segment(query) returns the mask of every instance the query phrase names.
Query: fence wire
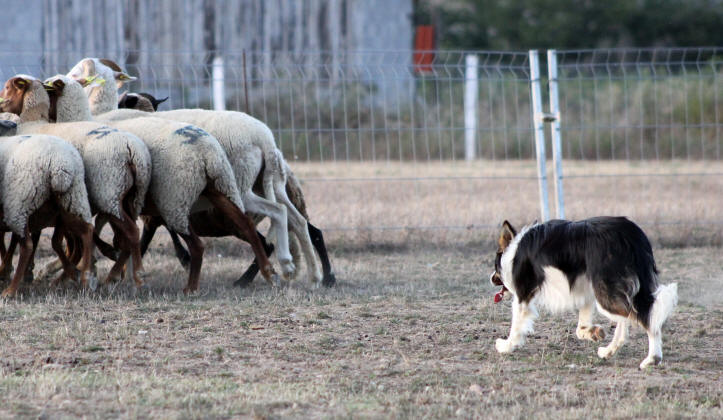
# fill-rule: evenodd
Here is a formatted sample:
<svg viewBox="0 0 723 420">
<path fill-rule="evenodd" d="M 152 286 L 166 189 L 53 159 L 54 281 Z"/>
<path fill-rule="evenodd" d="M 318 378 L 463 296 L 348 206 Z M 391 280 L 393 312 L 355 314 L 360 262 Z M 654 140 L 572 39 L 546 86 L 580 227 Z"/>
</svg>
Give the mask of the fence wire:
<svg viewBox="0 0 723 420">
<path fill-rule="evenodd" d="M 121 52 L 0 52 L 0 73 L 4 80 L 19 72 L 43 77 L 65 72 L 84 56 L 104 56 L 117 61 L 140 80 L 127 88 L 169 98 L 164 108 L 213 107 L 215 86 L 221 85 L 226 109 L 245 111 L 268 124 L 286 158 L 303 181 L 312 219 L 337 236 L 371 242 L 380 240 L 467 241 L 488 238 L 503 219 L 524 223 L 538 219 L 539 206 L 530 92 L 530 65 L 528 52 L 455 51 L 276 52 L 199 52 L 130 50 Z M 720 243 L 723 223 L 723 167 L 721 163 L 721 76 L 723 71 L 722 48 L 687 49 L 626 49 L 557 51 L 567 216 L 573 219 L 602 214 L 624 214 L 649 227 L 656 237 L 673 242 L 695 237 L 698 243 Z M 477 55 L 477 94 L 473 161 L 465 162 L 465 57 Z M 212 66 L 222 61 L 222 80 Z"/>
</svg>

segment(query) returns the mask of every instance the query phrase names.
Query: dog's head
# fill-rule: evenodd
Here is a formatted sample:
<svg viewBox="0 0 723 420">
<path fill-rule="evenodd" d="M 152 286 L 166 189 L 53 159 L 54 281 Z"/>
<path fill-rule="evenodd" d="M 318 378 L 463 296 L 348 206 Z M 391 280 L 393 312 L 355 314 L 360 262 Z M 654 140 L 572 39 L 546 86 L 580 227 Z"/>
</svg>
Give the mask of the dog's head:
<svg viewBox="0 0 723 420">
<path fill-rule="evenodd" d="M 512 241 L 516 234 L 516 230 L 514 228 L 506 219 L 503 223 L 501 231 L 498 240 L 498 248 L 496 252 L 494 264 L 494 270 L 490 276 L 490 282 L 494 285 L 499 286 L 503 286 L 502 275 L 501 259 L 504 252 Z"/>
</svg>

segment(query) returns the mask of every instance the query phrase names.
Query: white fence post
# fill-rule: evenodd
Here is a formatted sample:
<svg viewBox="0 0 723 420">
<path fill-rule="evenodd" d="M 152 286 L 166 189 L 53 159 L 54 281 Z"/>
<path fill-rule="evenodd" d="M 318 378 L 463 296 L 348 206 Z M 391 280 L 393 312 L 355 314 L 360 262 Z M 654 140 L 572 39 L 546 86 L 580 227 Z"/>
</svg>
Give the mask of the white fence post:
<svg viewBox="0 0 723 420">
<path fill-rule="evenodd" d="M 465 161 L 471 161 L 475 159 L 476 149 L 477 114 L 478 102 L 478 56 L 474 54 L 468 54 L 465 58 L 466 69 L 465 73 L 464 96 L 464 113 L 465 135 Z"/>
<path fill-rule="evenodd" d="M 557 59 L 556 50 L 548 50 L 547 54 L 548 58 L 549 96 L 550 108 L 550 113 L 555 118 L 551 121 L 552 125 L 551 136 L 552 134 L 553 161 L 554 163 L 554 179 L 556 206 L 556 217 L 560 219 L 565 219 L 564 200 L 562 178 L 563 178 L 562 161 L 563 160 L 561 143 L 560 122 L 559 97 L 558 90 Z"/>
<path fill-rule="evenodd" d="M 542 109 L 538 50 L 529 50 L 530 70 L 531 95 L 532 103 L 532 121 L 534 134 L 535 138 L 539 188 L 541 217 L 543 222 L 549 220 L 549 208 L 546 169 L 545 134 L 544 117 Z"/>
<path fill-rule="evenodd" d="M 213 58 L 212 67 L 212 78 L 213 100 L 213 104 L 214 110 L 225 110 L 225 91 L 224 68 L 224 60 L 220 55 Z"/>
</svg>

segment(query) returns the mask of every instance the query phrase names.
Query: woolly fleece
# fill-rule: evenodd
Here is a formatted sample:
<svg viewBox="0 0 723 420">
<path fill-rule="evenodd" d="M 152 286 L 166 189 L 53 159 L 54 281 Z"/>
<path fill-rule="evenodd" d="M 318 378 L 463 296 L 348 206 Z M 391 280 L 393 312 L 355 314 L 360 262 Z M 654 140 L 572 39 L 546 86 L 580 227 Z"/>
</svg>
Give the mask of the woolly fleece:
<svg viewBox="0 0 723 420">
<path fill-rule="evenodd" d="M 47 201 L 54 196 L 61 207 L 66 211 L 81 218 L 87 223 L 91 223 L 91 214 L 84 179 L 85 175 L 81 156 L 75 148 L 60 138 L 44 135 L 22 135 L 3 138 L 0 142 L 0 193 L 4 214 L 4 222 L 9 229 L 20 236 L 24 236 L 29 217 Z"/>
</svg>

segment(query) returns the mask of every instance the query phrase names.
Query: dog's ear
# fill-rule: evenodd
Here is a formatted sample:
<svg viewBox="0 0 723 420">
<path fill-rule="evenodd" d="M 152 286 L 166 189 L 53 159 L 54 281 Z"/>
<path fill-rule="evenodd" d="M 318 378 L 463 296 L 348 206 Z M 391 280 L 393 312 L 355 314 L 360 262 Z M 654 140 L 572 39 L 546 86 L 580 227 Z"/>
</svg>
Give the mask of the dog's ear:
<svg viewBox="0 0 723 420">
<path fill-rule="evenodd" d="M 502 229 L 499 236 L 498 241 L 498 245 L 500 250 L 506 249 L 509 244 L 515 236 L 516 232 L 512 225 L 506 220 L 502 223 Z"/>
</svg>

